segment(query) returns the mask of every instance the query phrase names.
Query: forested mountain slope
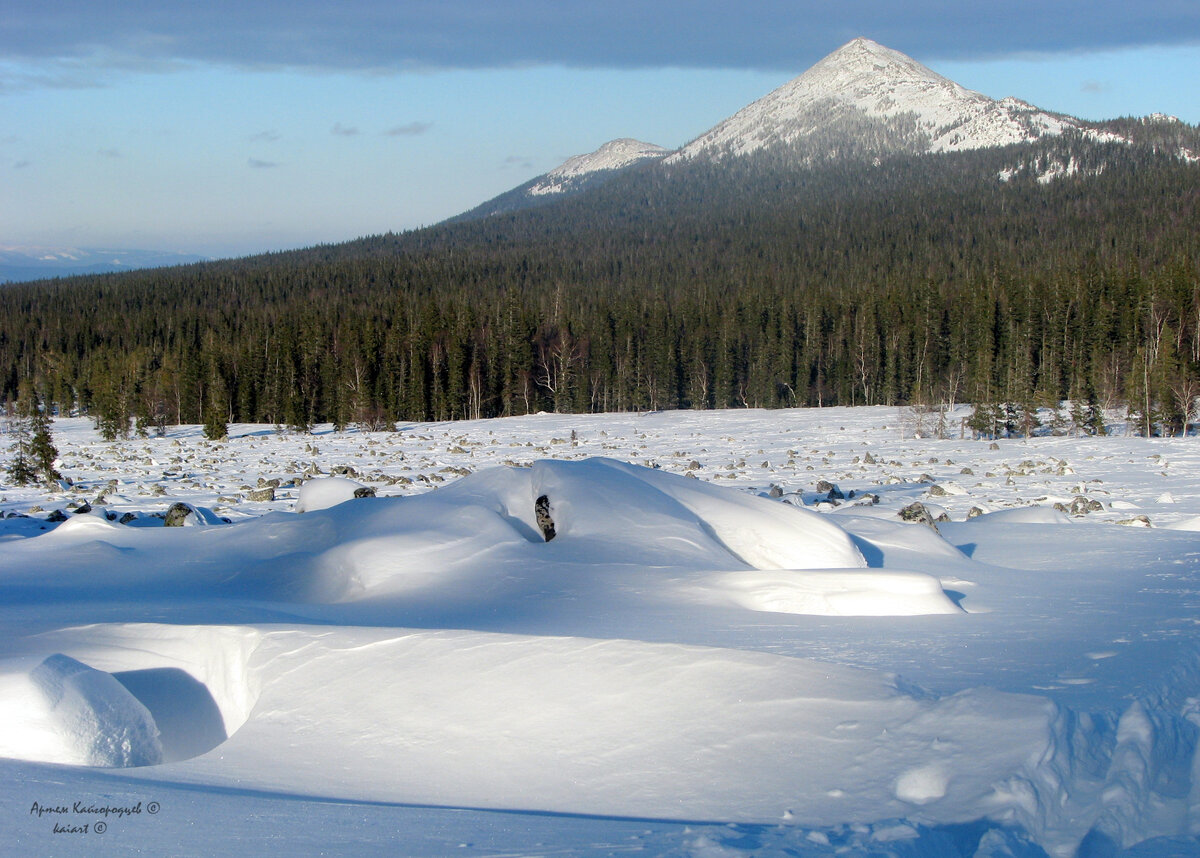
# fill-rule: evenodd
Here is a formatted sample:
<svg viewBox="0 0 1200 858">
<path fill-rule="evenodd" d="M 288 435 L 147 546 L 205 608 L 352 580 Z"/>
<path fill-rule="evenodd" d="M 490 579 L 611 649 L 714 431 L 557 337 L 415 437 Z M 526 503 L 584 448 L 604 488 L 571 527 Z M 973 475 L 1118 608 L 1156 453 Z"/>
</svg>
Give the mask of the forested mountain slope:
<svg viewBox="0 0 1200 858">
<path fill-rule="evenodd" d="M 537 411 L 899 402 L 953 397 L 987 401 L 1090 396 L 1151 404 L 1166 425 L 1180 421 L 1177 391 L 1196 385 L 1200 359 L 1200 168 L 1159 143 L 1108 143 L 1071 133 L 1030 143 L 965 152 L 795 165 L 776 152 L 626 172 L 595 188 L 535 209 L 301 251 L 168 269 L 0 289 L 0 382 L 9 400 L 32 386 L 61 409 L 84 408 L 123 430 L 133 416 L 145 422 L 198 421 L 204 416 L 297 425 L 384 418 L 437 419 Z M 1049 183 L 1041 168 L 1054 162 L 1075 167 Z"/>
</svg>

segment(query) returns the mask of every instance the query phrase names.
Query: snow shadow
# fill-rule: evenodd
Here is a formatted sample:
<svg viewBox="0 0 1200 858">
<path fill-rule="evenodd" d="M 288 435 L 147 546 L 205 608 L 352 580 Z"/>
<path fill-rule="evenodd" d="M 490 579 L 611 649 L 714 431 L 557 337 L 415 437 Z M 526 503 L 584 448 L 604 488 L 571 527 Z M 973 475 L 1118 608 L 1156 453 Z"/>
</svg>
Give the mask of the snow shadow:
<svg viewBox="0 0 1200 858">
<path fill-rule="evenodd" d="M 113 677 L 148 709 L 159 729 L 164 763 L 185 760 L 201 755 L 216 747 L 228 738 L 220 709 L 208 688 L 185 671 L 174 666 L 112 673 Z"/>
</svg>

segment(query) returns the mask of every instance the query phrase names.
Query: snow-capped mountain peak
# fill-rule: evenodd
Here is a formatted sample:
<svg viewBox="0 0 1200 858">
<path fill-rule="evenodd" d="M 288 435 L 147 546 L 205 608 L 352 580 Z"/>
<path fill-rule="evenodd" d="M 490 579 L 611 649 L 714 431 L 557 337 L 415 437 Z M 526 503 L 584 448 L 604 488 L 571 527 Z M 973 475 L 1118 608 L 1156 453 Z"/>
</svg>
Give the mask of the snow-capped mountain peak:
<svg viewBox="0 0 1200 858">
<path fill-rule="evenodd" d="M 825 57 L 806 72 L 738 112 L 668 158 L 668 163 L 703 157 L 718 159 L 781 146 L 810 149 L 806 157 L 833 157 L 855 147 L 875 153 L 890 150 L 933 152 L 972 149 L 1023 142 L 1081 127 L 1075 119 L 1050 114 L 1015 98 L 996 100 L 955 83 L 905 55 L 864 38 L 857 38 Z"/>
<path fill-rule="evenodd" d="M 606 143 L 593 152 L 573 157 L 535 182 L 527 191 L 532 195 L 541 195 L 559 193 L 569 189 L 573 184 L 590 175 L 602 171 L 622 169 L 640 161 L 661 158 L 671 151 L 663 147 L 629 138 L 621 138 Z"/>
</svg>

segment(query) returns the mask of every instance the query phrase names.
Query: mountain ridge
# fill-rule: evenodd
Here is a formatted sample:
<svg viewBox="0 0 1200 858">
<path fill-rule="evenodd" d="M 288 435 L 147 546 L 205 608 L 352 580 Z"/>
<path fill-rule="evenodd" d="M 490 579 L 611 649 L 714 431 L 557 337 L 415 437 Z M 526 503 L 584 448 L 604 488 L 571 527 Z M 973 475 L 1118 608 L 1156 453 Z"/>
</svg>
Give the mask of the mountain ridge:
<svg viewBox="0 0 1200 858">
<path fill-rule="evenodd" d="M 1137 133 L 1133 129 L 1117 132 L 1095 123 L 1042 109 L 1013 96 L 995 99 L 962 86 L 901 53 L 860 36 L 837 49 L 802 73 L 673 151 L 624 137 L 608 142 L 593 152 L 571 158 L 559 167 L 450 220 L 472 219 L 538 205 L 594 187 L 631 168 L 661 165 L 666 168 L 699 161 L 715 162 L 767 152 L 781 153 L 791 163 L 808 164 L 848 157 L 869 160 L 892 154 L 941 154 L 1007 146 L 1075 134 L 1097 143 L 1132 143 Z M 1057 164 L 1037 174 L 1046 182 L 1078 171 Z M 997 181 L 1005 181 L 1032 166 L 1016 162 L 997 172 Z M 1156 114 L 1143 118 L 1142 125 L 1171 121 L 1175 118 Z M 1194 151 L 1179 147 L 1178 158 L 1200 160 Z"/>
</svg>

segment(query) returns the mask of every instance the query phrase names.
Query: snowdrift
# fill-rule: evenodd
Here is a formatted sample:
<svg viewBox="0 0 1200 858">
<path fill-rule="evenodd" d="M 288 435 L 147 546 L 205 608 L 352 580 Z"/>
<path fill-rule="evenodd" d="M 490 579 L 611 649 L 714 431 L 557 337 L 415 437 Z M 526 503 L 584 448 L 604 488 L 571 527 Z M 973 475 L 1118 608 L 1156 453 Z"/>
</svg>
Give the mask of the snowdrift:
<svg viewBox="0 0 1200 858">
<path fill-rule="evenodd" d="M 643 851 L 681 855 L 771 853 L 786 854 L 1108 855 L 1158 837 L 1191 845 L 1200 814 L 1197 756 L 1200 648 L 1188 645 L 1197 568 L 1194 533 L 1104 526 L 1066 517 L 1047 505 L 929 527 L 901 522 L 895 512 L 928 489 L 913 478 L 882 484 L 878 506 L 844 506 L 829 516 L 802 508 L 803 490 L 778 500 L 604 457 L 485 468 L 432 491 L 399 497 L 362 497 L 356 481 L 333 478 L 305 482 L 293 507 L 211 527 L 122 526 L 101 512 L 74 515 L 43 537 L 6 539 L 0 558 L 0 613 L 10 634 L 0 651 L 0 770 L 89 794 L 237 801 L 239 809 L 206 829 L 238 831 L 240 805 L 266 807 L 290 825 L 353 808 L 354 828 L 371 813 L 409 821 L 440 807 L 484 827 L 502 810 L 583 826 L 568 851 L 619 851 L 615 842 L 593 834 L 634 817 L 643 828 L 679 832 Z M 160 846 L 204 821 L 182 816 L 164 828 Z M 472 840 L 431 837 L 424 854 L 443 855 Z M 288 846 L 304 850 L 322 823 L 313 821 Z M 1191 526 L 1184 489 L 1175 485 L 1179 522 Z M 946 502 L 962 518 L 974 486 Z"/>
</svg>

